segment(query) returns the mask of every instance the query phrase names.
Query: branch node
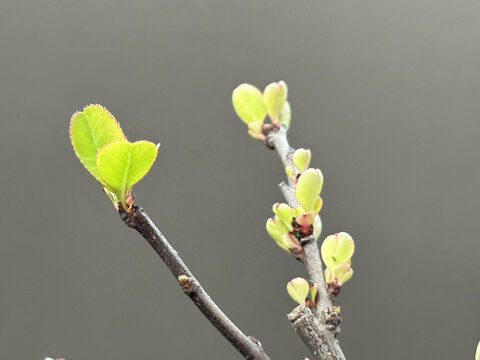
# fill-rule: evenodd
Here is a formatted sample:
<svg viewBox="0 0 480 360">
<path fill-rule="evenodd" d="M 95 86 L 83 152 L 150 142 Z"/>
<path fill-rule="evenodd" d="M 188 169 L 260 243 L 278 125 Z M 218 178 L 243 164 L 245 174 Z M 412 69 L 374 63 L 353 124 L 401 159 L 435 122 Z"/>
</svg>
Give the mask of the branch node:
<svg viewBox="0 0 480 360">
<path fill-rule="evenodd" d="M 180 286 L 185 293 L 189 295 L 192 294 L 196 293 L 198 289 L 198 285 L 195 279 L 186 275 L 181 275 L 178 277 L 178 281 Z"/>
<path fill-rule="evenodd" d="M 314 237 L 313 235 L 309 235 L 309 236 L 304 237 L 300 239 L 299 240 L 301 245 L 304 246 L 307 244 L 312 243 L 316 242 L 315 241 Z"/>
<path fill-rule="evenodd" d="M 253 336 L 249 335 L 248 338 L 260 348 L 263 349 L 263 347 L 260 341 Z"/>
<path fill-rule="evenodd" d="M 342 320 L 342 319 L 340 315 L 340 307 L 336 306 L 331 307 L 333 308 L 328 308 L 325 310 L 321 312 L 320 318 L 322 321 L 330 331 L 333 331 L 337 329 Z"/>
</svg>

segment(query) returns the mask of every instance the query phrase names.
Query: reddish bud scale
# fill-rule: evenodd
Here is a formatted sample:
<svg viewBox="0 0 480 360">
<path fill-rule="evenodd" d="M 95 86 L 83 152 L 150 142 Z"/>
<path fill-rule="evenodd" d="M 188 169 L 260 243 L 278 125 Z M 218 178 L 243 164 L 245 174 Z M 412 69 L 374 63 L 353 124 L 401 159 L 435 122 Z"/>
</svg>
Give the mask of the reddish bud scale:
<svg viewBox="0 0 480 360">
<path fill-rule="evenodd" d="M 302 225 L 298 224 L 295 217 L 292 220 L 292 225 L 293 229 L 290 233 L 294 235 L 299 240 L 303 238 L 307 237 L 313 234 L 313 229 L 314 231 L 313 225 L 303 224 Z"/>
</svg>

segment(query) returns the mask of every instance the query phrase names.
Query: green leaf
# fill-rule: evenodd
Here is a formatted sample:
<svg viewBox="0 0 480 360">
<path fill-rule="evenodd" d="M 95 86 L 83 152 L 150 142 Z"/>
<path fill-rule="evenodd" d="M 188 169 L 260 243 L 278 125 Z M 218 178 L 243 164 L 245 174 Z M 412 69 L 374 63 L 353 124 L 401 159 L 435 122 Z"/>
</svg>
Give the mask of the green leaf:
<svg viewBox="0 0 480 360">
<path fill-rule="evenodd" d="M 269 218 L 266 223 L 266 229 L 268 233 L 275 241 L 279 246 L 288 251 L 289 250 L 285 247 L 284 247 L 282 238 L 285 233 L 286 232 L 282 232 L 272 218 Z"/>
<path fill-rule="evenodd" d="M 300 173 L 304 172 L 309 166 L 311 159 L 311 151 L 308 149 L 298 148 L 294 153 L 292 157 L 292 159 L 293 163 Z"/>
<path fill-rule="evenodd" d="M 263 105 L 262 94 L 259 89 L 252 85 L 244 83 L 235 88 L 232 94 L 232 101 L 235 111 L 241 120 L 247 124 L 254 122 L 262 125 L 266 115 L 267 114 Z"/>
<path fill-rule="evenodd" d="M 343 263 L 338 265 L 333 269 L 333 272 L 334 276 L 337 280 L 337 285 L 341 286 L 350 279 L 353 275 L 353 271 L 348 263 Z"/>
<path fill-rule="evenodd" d="M 119 124 L 113 115 L 107 109 L 100 105 L 96 104 L 86 106 L 83 111 L 74 113 L 71 119 L 69 132 L 72 145 L 77 156 L 86 169 L 100 182 L 104 185 L 103 181 L 97 170 L 96 161 L 98 151 L 107 144 L 116 141 L 121 140 L 126 138 Z"/>
<path fill-rule="evenodd" d="M 151 142 L 147 141 L 139 141 L 132 143 L 126 140 L 121 140 L 107 145 L 100 150 L 97 157 L 97 169 L 107 188 L 114 193 L 121 203 L 124 208 L 127 208 L 125 201 L 126 196 L 130 195 L 132 186 L 140 180 L 150 169 L 157 155 L 157 146 Z"/>
<path fill-rule="evenodd" d="M 354 242 L 351 236 L 348 233 L 343 232 L 328 236 L 327 236 L 323 242 L 321 248 L 321 252 L 322 258 L 327 267 L 334 269 L 338 265 L 342 263 L 350 263 L 350 260 L 354 253 Z"/>
<path fill-rule="evenodd" d="M 299 178 L 296 187 L 295 193 L 297 200 L 302 207 L 306 212 L 310 212 L 316 208 L 318 208 L 319 201 L 318 198 L 322 188 L 323 182 L 323 176 L 320 170 L 311 168 L 303 172 Z"/>
<path fill-rule="evenodd" d="M 297 277 L 290 281 L 287 285 L 287 291 L 293 300 L 300 304 L 304 303 L 309 293 L 310 288 L 308 282 L 304 279 L 300 277 Z"/>
<path fill-rule="evenodd" d="M 279 217 L 288 228 L 289 231 L 293 230 L 292 229 L 293 209 L 288 205 L 284 203 L 275 203 L 272 209 L 275 214 Z"/>
<path fill-rule="evenodd" d="M 267 112 L 271 119 L 273 123 L 277 123 L 279 120 L 279 115 L 284 105 L 287 98 L 287 93 L 288 91 L 286 83 L 283 81 L 270 83 L 264 90 L 263 95 L 263 103 Z"/>
<path fill-rule="evenodd" d="M 279 121 L 280 125 L 283 125 L 286 129 L 287 130 L 289 129 L 291 120 L 291 109 L 290 105 L 288 101 L 285 101 L 285 102 L 281 111 L 279 115 Z"/>
<path fill-rule="evenodd" d="M 294 177 L 295 173 L 293 167 L 289 165 L 288 164 L 285 168 L 285 170 L 287 177 L 292 178 Z"/>
<path fill-rule="evenodd" d="M 276 214 L 275 219 L 269 218 L 266 223 L 266 229 L 269 235 L 274 239 L 278 246 L 288 252 L 295 248 L 299 248 L 302 246 L 297 239 L 292 235 L 288 233 L 289 230 L 280 218 Z"/>
</svg>

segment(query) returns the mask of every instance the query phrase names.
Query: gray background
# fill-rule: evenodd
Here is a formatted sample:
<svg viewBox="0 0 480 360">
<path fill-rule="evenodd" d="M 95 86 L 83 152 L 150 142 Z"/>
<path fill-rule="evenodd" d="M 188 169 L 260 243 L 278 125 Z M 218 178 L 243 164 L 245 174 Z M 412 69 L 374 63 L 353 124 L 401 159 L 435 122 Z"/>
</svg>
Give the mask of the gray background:
<svg viewBox="0 0 480 360">
<path fill-rule="evenodd" d="M 234 349 L 220 337 L 180 291 L 170 273 L 140 236 L 123 225 L 99 186 L 77 161 L 68 140 L 68 122 L 73 112 L 94 101 L 103 104 L 118 118 L 130 140 L 146 139 L 163 142 L 153 171 L 134 189 L 138 203 L 148 211 L 218 303 L 242 329 L 260 339 L 273 359 L 297 359 L 308 354 L 284 316 L 295 306 L 284 290 L 286 282 L 296 276 L 305 276 L 304 268 L 273 244 L 264 231 L 264 224 L 273 203 L 282 199 L 276 186 L 284 175 L 276 154 L 248 136 L 244 124 L 234 115 L 230 99 L 232 88 L 244 81 L 261 87 L 280 78 L 288 82 L 293 110 L 291 145 L 311 148 L 314 166 L 320 167 L 325 175 L 323 219 L 324 235 L 346 230 L 356 238 L 357 250 L 353 260 L 355 275 L 339 296 L 343 317 L 341 343 L 348 359 L 471 359 L 480 334 L 479 288 L 479 223 L 480 3 L 476 0 L 158 1 L 25 1 L 1 0 L 0 7 L 0 177 L 1 198 L 0 285 L 0 359 L 42 359 L 46 355 L 78 359 L 241 359 Z"/>
</svg>

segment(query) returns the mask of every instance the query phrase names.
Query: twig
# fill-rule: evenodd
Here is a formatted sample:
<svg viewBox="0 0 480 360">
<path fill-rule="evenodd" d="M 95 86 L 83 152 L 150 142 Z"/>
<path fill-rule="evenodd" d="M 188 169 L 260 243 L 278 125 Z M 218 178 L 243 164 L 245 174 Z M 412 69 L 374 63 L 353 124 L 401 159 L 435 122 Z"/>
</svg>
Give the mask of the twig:
<svg viewBox="0 0 480 360">
<path fill-rule="evenodd" d="M 186 295 L 189 296 L 202 313 L 223 336 L 248 360 L 271 360 L 261 346 L 260 342 L 252 337 L 247 336 L 227 317 L 205 291 L 201 285 L 195 278 L 178 254 L 172 247 L 143 209 L 139 207 L 135 207 L 131 213 L 121 210 L 119 212 L 121 219 L 130 227 L 135 229 L 144 237 L 157 253 L 164 262 L 175 277 L 179 282 Z"/>
<path fill-rule="evenodd" d="M 310 279 L 318 285 L 319 299 L 316 308 L 316 312 L 311 311 L 308 307 L 301 305 L 294 309 L 288 316 L 295 330 L 316 358 L 322 360 L 346 360 L 343 354 L 336 336 L 338 323 L 341 321 L 339 314 L 333 309 L 331 300 L 329 296 L 326 288 L 321 259 L 316 241 L 307 241 L 303 247 L 304 253 L 303 261 L 305 265 Z M 276 149 L 285 167 L 289 165 L 292 166 L 292 156 L 294 149 L 289 146 L 286 129 L 281 126 L 278 130 L 270 132 L 267 137 L 267 146 Z M 295 207 L 299 205 L 295 197 L 295 185 L 289 180 L 289 184 L 282 182 L 279 186 L 286 200 L 290 206 Z"/>
</svg>

